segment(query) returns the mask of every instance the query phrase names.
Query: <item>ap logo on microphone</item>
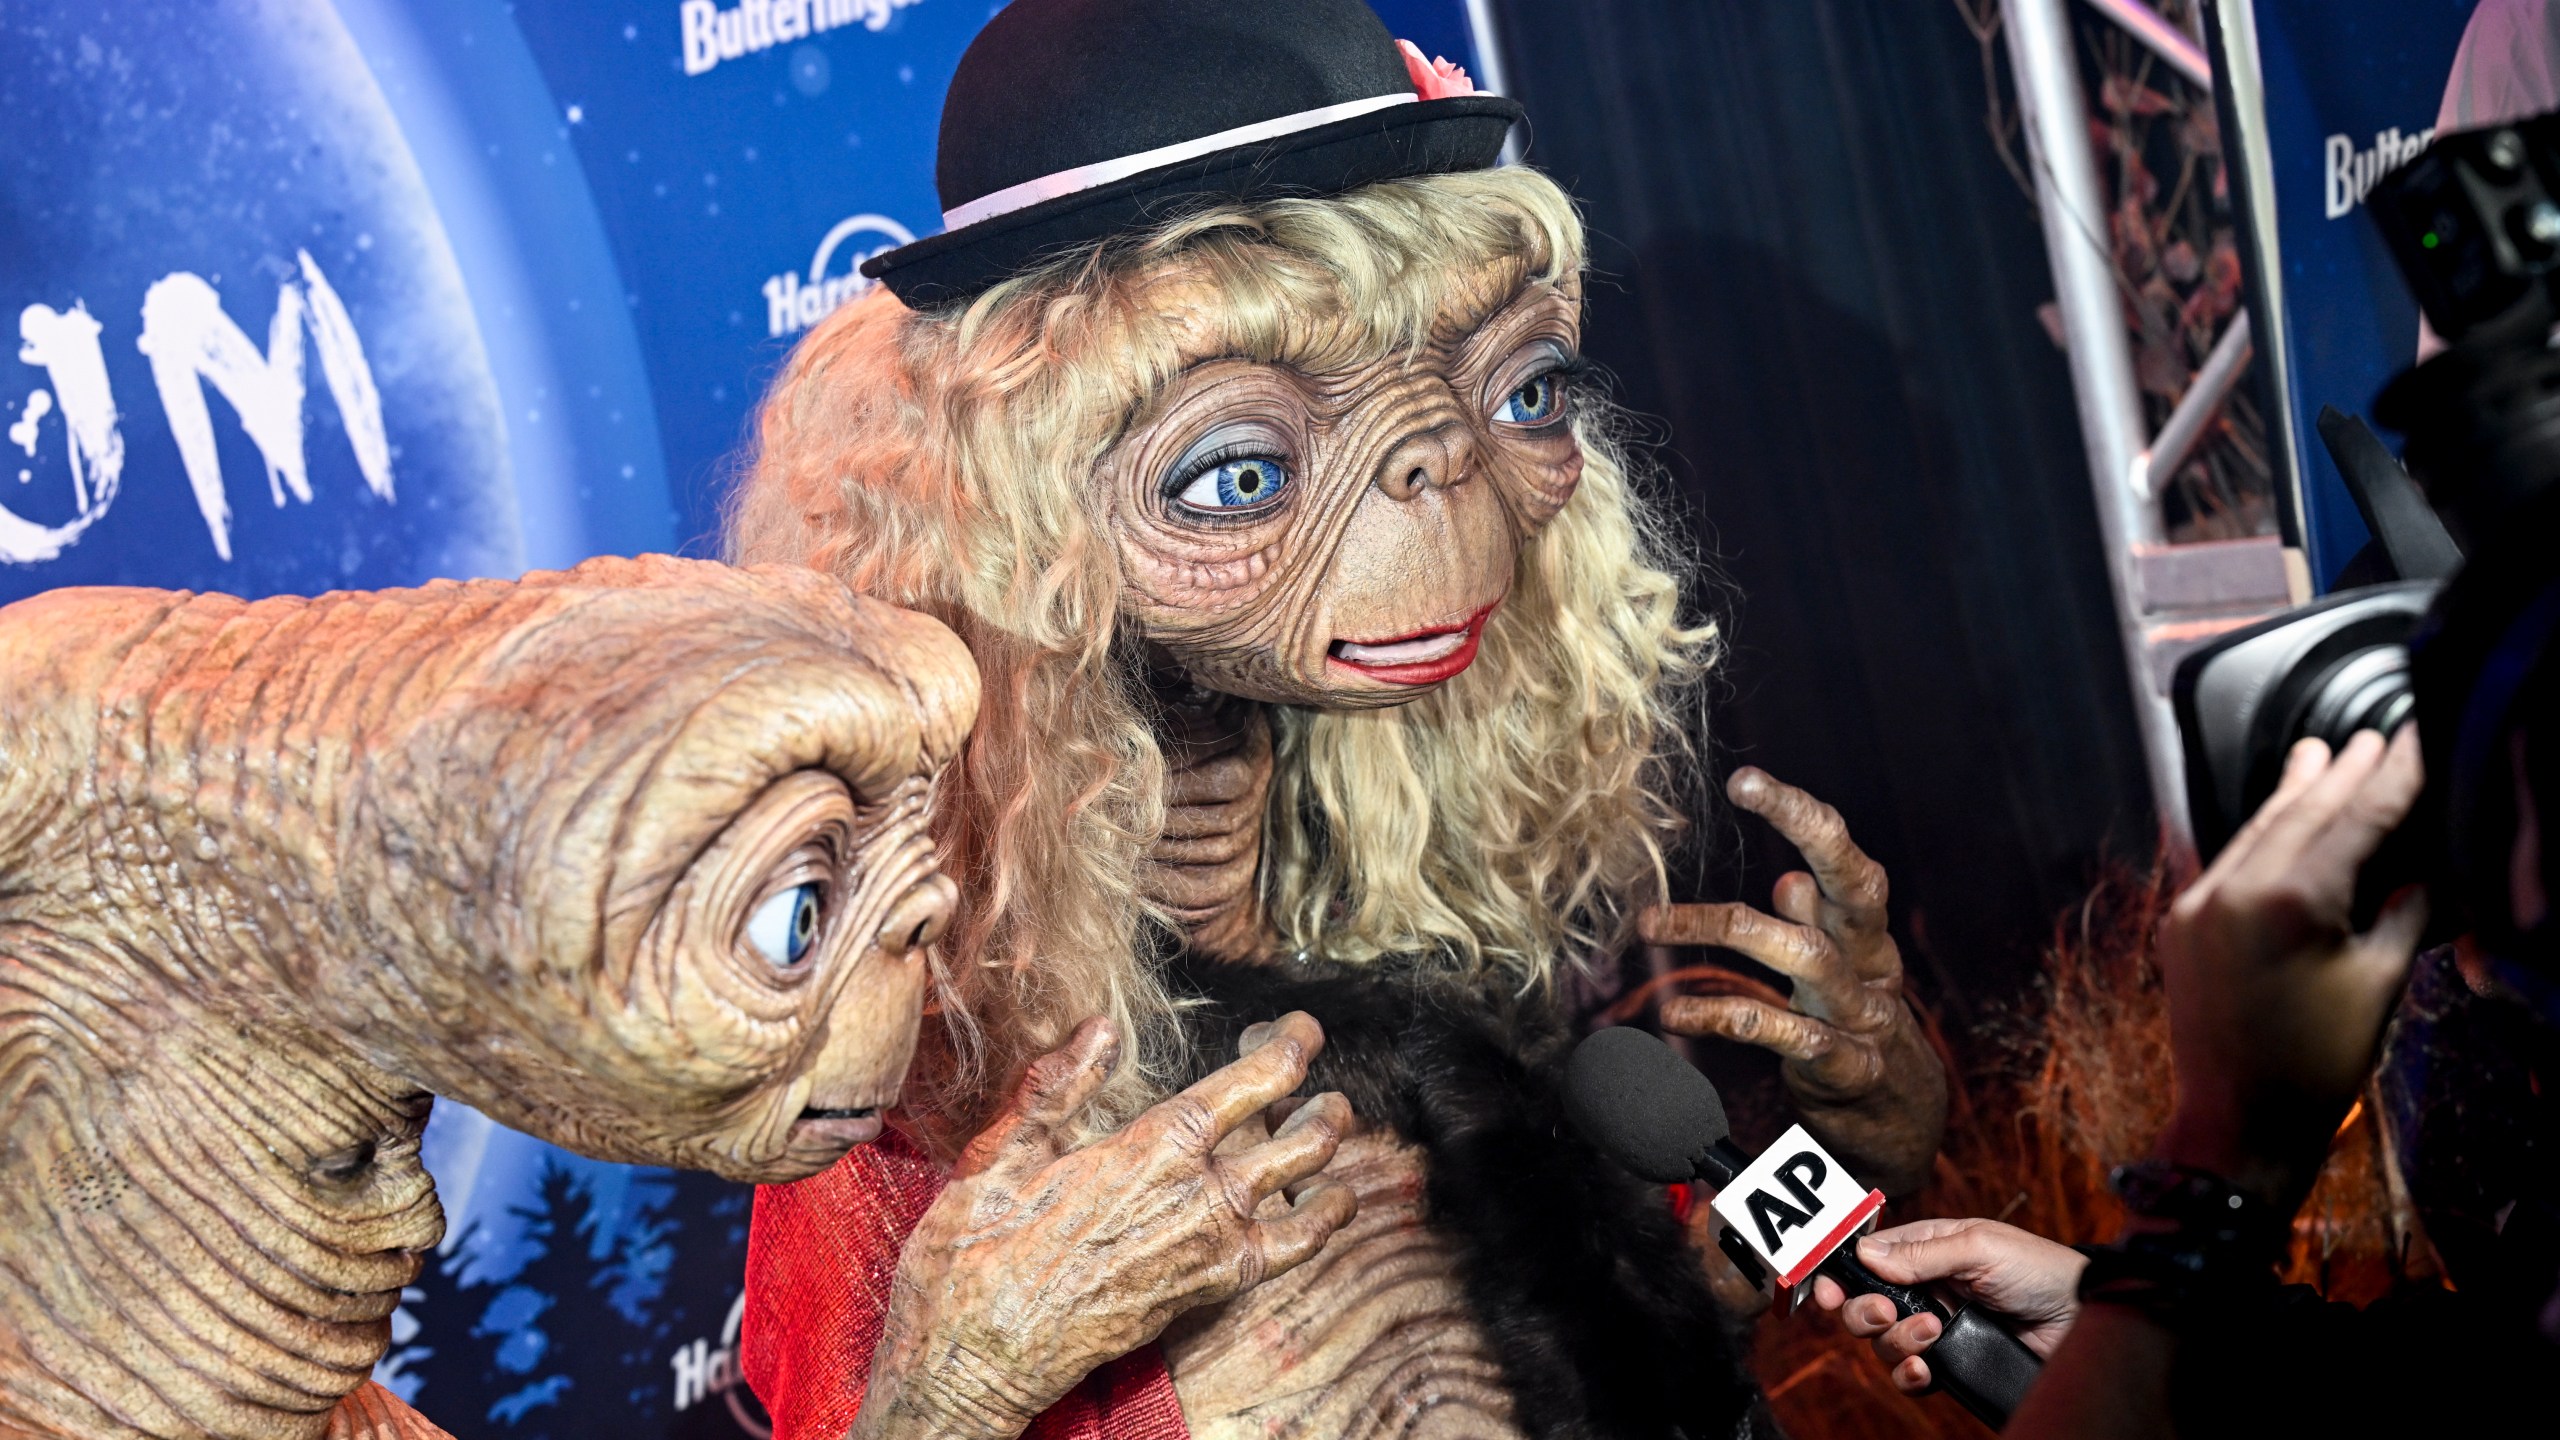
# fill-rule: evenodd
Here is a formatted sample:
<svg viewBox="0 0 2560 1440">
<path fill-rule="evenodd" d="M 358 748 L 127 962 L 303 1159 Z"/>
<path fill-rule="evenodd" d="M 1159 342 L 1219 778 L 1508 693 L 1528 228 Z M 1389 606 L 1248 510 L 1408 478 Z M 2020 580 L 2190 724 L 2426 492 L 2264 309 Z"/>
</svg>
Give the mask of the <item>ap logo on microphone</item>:
<svg viewBox="0 0 2560 1440">
<path fill-rule="evenodd" d="M 1861 1188 L 1843 1165 L 1831 1158 L 1800 1125 L 1794 1126 L 1716 1195 L 1710 1208 L 1715 1217 L 1775 1274 L 1779 1287 L 1794 1287 L 1882 1207 L 1882 1191 Z"/>
</svg>

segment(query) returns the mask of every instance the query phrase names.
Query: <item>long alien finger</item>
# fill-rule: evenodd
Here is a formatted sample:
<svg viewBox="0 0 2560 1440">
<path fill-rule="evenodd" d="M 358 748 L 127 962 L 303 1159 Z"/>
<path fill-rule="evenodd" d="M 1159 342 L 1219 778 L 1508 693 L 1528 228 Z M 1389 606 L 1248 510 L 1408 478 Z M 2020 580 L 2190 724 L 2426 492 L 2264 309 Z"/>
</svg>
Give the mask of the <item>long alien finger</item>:
<svg viewBox="0 0 2560 1440">
<path fill-rule="evenodd" d="M 1773 884 L 1771 908 L 1778 917 L 1799 925 L 1820 928 L 1829 899 L 1822 892 L 1818 881 L 1808 872 L 1799 870 L 1785 873 Z M 1829 906 L 1845 916 L 1847 912 L 1836 906 Z"/>
<path fill-rule="evenodd" d="M 1253 1223 L 1247 1243 L 1258 1247 L 1261 1260 L 1259 1279 L 1267 1279 L 1290 1270 L 1317 1253 L 1331 1236 L 1358 1213 L 1359 1200 L 1350 1187 L 1337 1180 L 1323 1180 L 1301 1189 L 1287 1215 Z"/>
<path fill-rule="evenodd" d="M 1879 925 L 1886 908 L 1889 887 L 1885 870 L 1857 845 L 1839 811 L 1805 791 L 1779 781 L 1756 767 L 1743 767 L 1727 783 L 1728 797 L 1739 807 L 1764 817 L 1802 854 L 1825 895 L 1856 917 L 1873 917 Z"/>
<path fill-rule="evenodd" d="M 1137 1123 L 1142 1126 L 1192 1132 L 1188 1138 L 1200 1153 L 1207 1153 L 1231 1130 L 1272 1103 L 1298 1089 L 1324 1044 L 1322 1027 L 1304 1011 L 1293 1011 L 1274 1022 L 1265 1039 L 1252 1051 L 1149 1110 Z"/>
<path fill-rule="evenodd" d="M 1859 1096 L 1873 1089 L 1883 1078 L 1884 1061 L 1877 1047 L 1798 1012 L 1747 997 L 1681 997 L 1664 1003 L 1660 1022 L 1666 1031 L 1725 1039 L 1770 1050 L 1782 1056 L 1802 1087 L 1815 1098 Z"/>
<path fill-rule="evenodd" d="M 1816 878 L 1806 871 L 1794 871 L 1780 877 L 1773 888 L 1772 907 L 1780 918 L 1809 927 L 1820 928 L 1838 943 L 1852 970 L 1863 980 L 1891 980 L 1899 977 L 1902 960 L 1881 912 L 1853 912 L 1824 895 Z"/>
<path fill-rule="evenodd" d="M 1275 1101 L 1256 1116 L 1249 1118 L 1228 1132 L 1212 1152 L 1221 1155 L 1237 1154 L 1267 1141 L 1295 1108 L 1304 1102 L 1304 1097 L 1290 1095 Z M 1237 1045 L 1238 1058 L 1252 1054 L 1268 1039 L 1273 1028 L 1272 1022 L 1262 1021 L 1247 1026 L 1239 1034 Z"/>
<path fill-rule="evenodd" d="M 1220 1159 L 1219 1166 L 1244 1195 L 1240 1209 L 1251 1215 L 1264 1197 L 1321 1170 L 1329 1162 L 1352 1123 L 1352 1108 L 1346 1097 L 1337 1092 L 1325 1092 L 1300 1107 L 1264 1143 Z"/>
<path fill-rule="evenodd" d="M 1840 1036 L 1832 1028 L 1792 1010 L 1746 996 L 1680 996 L 1664 1000 L 1660 1012 L 1661 1028 L 1678 1034 L 1722 1038 L 1774 1051 L 1789 1060 L 1812 1065 L 1833 1054 L 1839 1047 Z"/>
<path fill-rule="evenodd" d="M 1782 922 L 1739 902 L 1651 907 L 1639 915 L 1639 934 L 1647 943 L 1718 946 L 1734 950 L 1796 981 L 1795 1003 L 1807 1013 L 1869 1029 L 1886 1018 L 1874 1013 L 1879 997 L 1871 994 L 1832 940 L 1816 928 Z"/>
<path fill-rule="evenodd" d="M 963 1177 L 1001 1168 L 1044 1165 L 1061 1153 L 1056 1133 L 1096 1095 L 1120 1057 L 1121 1044 L 1117 1028 L 1105 1017 L 1091 1016 L 1079 1024 L 1064 1045 L 1031 1064 L 1010 1103 L 996 1121 L 971 1142 L 955 1168 L 955 1176 Z"/>
</svg>

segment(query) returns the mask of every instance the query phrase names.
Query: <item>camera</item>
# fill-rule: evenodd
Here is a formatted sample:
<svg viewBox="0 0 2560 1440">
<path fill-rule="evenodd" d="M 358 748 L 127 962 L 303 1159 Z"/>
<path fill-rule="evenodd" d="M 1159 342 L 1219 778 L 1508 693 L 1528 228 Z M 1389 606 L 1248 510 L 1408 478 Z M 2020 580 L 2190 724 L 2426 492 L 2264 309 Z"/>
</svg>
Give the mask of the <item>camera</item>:
<svg viewBox="0 0 2560 1440">
<path fill-rule="evenodd" d="M 2320 738 L 2336 750 L 2361 728 L 2393 733 L 2415 712 L 2409 643 L 2442 587 L 2436 581 L 2411 581 L 2348 590 L 2224 636 L 2185 658 L 2173 679 L 2172 702 L 2183 735 L 2190 805 L 2199 853 L 2210 859 L 2276 788 L 2287 752 L 2302 738 Z"/>
<path fill-rule="evenodd" d="M 2358 729 L 2393 730 L 2415 718 L 2425 751 L 2427 787 L 2413 816 L 2361 876 L 2359 904 L 2414 880 L 2430 884 L 2439 925 L 2473 929 L 2490 943 L 2519 941 L 2508 925 L 2524 749 L 2513 737 L 2553 690 L 2560 608 L 2560 353 L 2552 344 L 2560 309 L 2560 112 L 2517 123 L 2446 135 L 2376 185 L 2367 205 L 2445 351 L 2393 379 L 2376 401 L 2376 419 L 2405 435 L 2406 470 L 2361 423 L 2329 410 L 2318 427 L 2376 542 L 2347 569 L 2380 578 L 2222 638 L 2184 658 L 2172 680 L 2199 853 L 2208 862 L 2273 790 L 2290 746 L 2309 735 L 2339 746 Z M 2548 846 L 2542 860 L 2551 873 L 2560 846 Z"/>
</svg>

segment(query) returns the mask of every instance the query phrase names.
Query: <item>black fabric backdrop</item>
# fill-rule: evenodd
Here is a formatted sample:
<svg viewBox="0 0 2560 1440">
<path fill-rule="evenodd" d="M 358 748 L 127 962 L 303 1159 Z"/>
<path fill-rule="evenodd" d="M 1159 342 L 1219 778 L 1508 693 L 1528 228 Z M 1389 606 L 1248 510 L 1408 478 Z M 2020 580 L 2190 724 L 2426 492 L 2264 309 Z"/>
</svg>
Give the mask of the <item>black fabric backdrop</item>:
<svg viewBox="0 0 2560 1440">
<path fill-rule="evenodd" d="M 1659 454 L 1708 560 L 1725 581 L 1703 597 L 1724 618 L 1732 649 L 1710 723 L 1720 766 L 1754 762 L 1833 801 L 1893 877 L 1897 926 L 1920 982 L 1958 1026 L 2023 978 L 2057 915 L 2083 896 L 2103 855 L 2147 862 L 2155 834 L 2064 360 L 2034 315 L 2052 293 L 2036 216 L 1985 133 L 1979 49 L 1949 0 L 1504 0 L 1498 7 L 1511 88 L 1530 110 L 1530 155 L 1586 205 L 1598 269 L 1586 346 L 1624 402 L 1666 431 Z M 1795 861 L 1756 821 L 1721 811 L 1704 829 L 1703 897 L 1766 901 L 1768 883 Z"/>
</svg>

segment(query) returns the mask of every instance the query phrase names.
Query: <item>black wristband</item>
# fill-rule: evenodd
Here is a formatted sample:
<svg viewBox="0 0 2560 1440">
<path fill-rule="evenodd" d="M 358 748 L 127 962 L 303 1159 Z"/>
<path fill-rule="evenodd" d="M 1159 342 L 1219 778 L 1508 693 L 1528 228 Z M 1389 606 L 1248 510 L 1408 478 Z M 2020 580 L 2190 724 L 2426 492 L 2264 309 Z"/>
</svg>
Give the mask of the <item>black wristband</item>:
<svg viewBox="0 0 2560 1440">
<path fill-rule="evenodd" d="M 2262 1247 L 2270 1258 L 2286 1234 L 2286 1217 L 2274 1215 L 2268 1206 L 2215 1173 L 2153 1160 L 2116 1168 L 2109 1181 L 2132 1214 L 2169 1222 L 2178 1231 L 2191 1231 L 2221 1247 Z"/>
<path fill-rule="evenodd" d="M 2165 1223 L 2167 1228 L 2133 1232 L 2112 1246 L 2081 1247 L 2090 1258 L 2077 1287 L 2083 1302 L 2123 1305 L 2140 1311 L 2161 1324 L 2178 1327 L 2208 1304 L 2224 1304 L 2242 1292 L 2273 1289 L 2273 1266 L 2289 1230 L 2283 1217 L 2216 1175 L 2188 1168 L 2150 1162 L 2118 1169 L 2110 1179 L 2133 1215 Z"/>
</svg>

